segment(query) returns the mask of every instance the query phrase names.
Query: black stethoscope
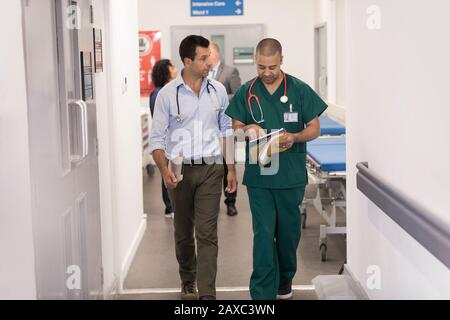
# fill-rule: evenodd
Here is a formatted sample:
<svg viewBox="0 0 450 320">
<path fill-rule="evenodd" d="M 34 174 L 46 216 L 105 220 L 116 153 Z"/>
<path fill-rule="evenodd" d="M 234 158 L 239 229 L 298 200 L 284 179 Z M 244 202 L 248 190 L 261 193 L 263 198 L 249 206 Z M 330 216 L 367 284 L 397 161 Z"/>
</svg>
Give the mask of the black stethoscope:
<svg viewBox="0 0 450 320">
<path fill-rule="evenodd" d="M 177 106 L 177 112 L 176 120 L 179 124 L 180 123 L 183 121 L 182 115 L 181 117 L 179 98 L 179 93 L 180 87 L 184 84 L 181 84 L 177 86 L 177 92 L 176 96 Z M 213 84 L 209 81 L 211 80 L 207 80 L 207 83 L 206 88 L 209 95 L 211 96 L 211 92 L 210 87 L 215 91 L 216 100 L 216 104 L 217 106 L 215 109 L 216 111 L 221 109 L 219 105 L 219 103 L 217 99 L 217 91 Z"/>
<path fill-rule="evenodd" d="M 248 93 L 248 104 L 252 118 L 258 124 L 260 124 L 264 122 L 264 116 L 263 112 L 258 96 L 252 93 L 252 90 L 257 81 L 261 78 L 257 77 L 256 77 L 250 86 Z M 282 70 L 281 72 L 283 76 L 284 86 L 284 94 L 280 99 L 281 103 L 286 104 L 289 100 L 287 96 L 287 81 L 285 73 Z M 255 118 L 254 115 L 252 108 L 252 100 L 253 98 L 256 102 L 259 108 L 261 116 L 261 118 L 258 122 Z"/>
</svg>

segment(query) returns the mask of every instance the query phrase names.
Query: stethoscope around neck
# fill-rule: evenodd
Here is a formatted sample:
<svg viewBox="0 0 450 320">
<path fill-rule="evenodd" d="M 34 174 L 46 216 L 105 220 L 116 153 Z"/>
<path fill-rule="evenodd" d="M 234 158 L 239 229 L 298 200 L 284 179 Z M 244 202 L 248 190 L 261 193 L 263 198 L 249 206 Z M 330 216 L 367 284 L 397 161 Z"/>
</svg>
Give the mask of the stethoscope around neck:
<svg viewBox="0 0 450 320">
<path fill-rule="evenodd" d="M 257 95 L 252 93 L 253 88 L 256 83 L 260 78 L 256 77 L 250 86 L 248 93 L 248 104 L 250 111 L 252 117 L 255 122 L 255 123 L 260 124 L 264 122 L 264 116 L 262 108 L 259 99 Z M 288 103 L 289 100 L 287 96 L 287 81 L 285 73 L 282 70 L 281 72 L 283 76 L 284 86 L 284 93 L 282 97 L 280 98 L 280 102 L 284 104 Z M 255 119 L 251 102 L 253 98 L 256 102 L 259 108 L 261 116 L 261 119 L 258 121 Z"/>
<path fill-rule="evenodd" d="M 182 85 L 184 84 L 181 84 L 177 86 L 176 100 L 177 104 L 177 113 L 176 120 L 179 124 L 180 123 L 184 120 L 183 119 L 181 115 L 179 99 L 179 91 Z M 215 91 L 216 99 L 217 97 L 217 91 L 213 84 L 209 81 L 211 80 L 207 80 L 207 83 L 206 88 L 209 95 L 211 96 L 211 92 L 210 87 Z M 219 102 L 217 101 L 216 100 L 217 105 L 216 110 L 220 110 Z"/>
</svg>

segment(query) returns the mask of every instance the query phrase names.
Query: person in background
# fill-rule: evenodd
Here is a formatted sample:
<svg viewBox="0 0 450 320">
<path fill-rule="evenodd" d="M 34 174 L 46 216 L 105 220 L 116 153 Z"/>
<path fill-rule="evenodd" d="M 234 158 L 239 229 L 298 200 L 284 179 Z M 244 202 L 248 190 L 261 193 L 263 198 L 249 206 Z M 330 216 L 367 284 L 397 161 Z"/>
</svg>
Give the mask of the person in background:
<svg viewBox="0 0 450 320">
<path fill-rule="evenodd" d="M 209 78 L 216 80 L 221 82 L 225 87 L 230 101 L 234 95 L 241 86 L 241 81 L 238 69 L 224 64 L 221 60 L 221 54 L 219 46 L 215 43 L 211 41 L 210 46 L 211 51 L 210 62 L 212 66 L 211 70 L 209 74 Z M 237 191 L 233 193 L 229 193 L 225 191 L 227 186 L 227 182 L 226 178 L 228 174 L 227 165 L 224 163 L 225 172 L 223 185 L 225 197 L 225 203 L 227 206 L 227 214 L 230 216 L 235 216 L 239 213 L 236 208 L 236 203 Z"/>
<path fill-rule="evenodd" d="M 160 90 L 168 83 L 176 78 L 177 74 L 177 70 L 170 60 L 166 59 L 162 59 L 155 64 L 153 68 L 152 75 L 152 81 L 155 87 L 150 96 L 150 109 L 152 117 L 153 118 L 156 99 Z M 173 208 L 163 179 L 162 182 L 162 193 L 163 199 L 165 206 L 165 217 L 170 219 L 174 217 Z"/>
</svg>

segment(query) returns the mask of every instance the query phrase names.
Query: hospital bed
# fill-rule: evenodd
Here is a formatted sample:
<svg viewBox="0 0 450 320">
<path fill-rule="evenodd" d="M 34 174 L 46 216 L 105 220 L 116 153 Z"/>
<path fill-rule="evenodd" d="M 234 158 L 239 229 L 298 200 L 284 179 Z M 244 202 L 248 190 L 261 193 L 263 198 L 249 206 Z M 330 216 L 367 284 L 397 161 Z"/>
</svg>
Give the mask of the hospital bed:
<svg viewBox="0 0 450 320">
<path fill-rule="evenodd" d="M 303 218 L 302 227 L 305 228 L 307 219 L 306 208 L 312 205 L 329 225 L 320 225 L 320 241 L 319 245 L 322 261 L 326 261 L 327 249 L 327 234 L 346 234 L 346 227 L 338 227 L 336 224 L 336 218 L 337 208 L 346 208 L 346 156 L 345 127 L 325 116 L 320 117 L 321 127 L 321 137 L 307 144 L 307 165 L 309 184 L 315 187 L 315 196 L 305 199 L 302 205 L 302 214 Z M 328 202 L 330 207 L 328 212 L 324 207 L 324 202 Z"/>
<path fill-rule="evenodd" d="M 321 136 L 336 136 L 345 135 L 346 131 L 346 128 L 337 122 L 329 118 L 328 116 L 324 115 L 319 118 L 321 126 Z"/>
</svg>

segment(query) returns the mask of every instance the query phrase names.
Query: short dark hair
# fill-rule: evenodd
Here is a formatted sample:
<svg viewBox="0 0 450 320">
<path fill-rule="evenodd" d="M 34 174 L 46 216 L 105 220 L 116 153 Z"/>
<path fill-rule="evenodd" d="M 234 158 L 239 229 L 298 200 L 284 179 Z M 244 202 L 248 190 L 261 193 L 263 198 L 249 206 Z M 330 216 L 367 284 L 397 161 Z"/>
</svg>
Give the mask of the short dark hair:
<svg viewBox="0 0 450 320">
<path fill-rule="evenodd" d="M 276 53 L 280 53 L 281 56 L 282 54 L 282 48 L 281 44 L 278 40 L 271 38 L 267 38 L 260 41 L 256 49 L 256 52 L 264 56 L 272 56 L 278 54 Z"/>
<path fill-rule="evenodd" d="M 170 71 L 170 67 L 174 67 L 173 66 L 170 60 L 166 59 L 162 59 L 157 62 L 156 63 L 153 67 L 152 73 L 151 76 L 153 84 L 157 87 L 162 87 L 168 83 L 170 81 L 171 77 Z"/>
<path fill-rule="evenodd" d="M 187 58 L 194 60 L 196 55 L 196 51 L 197 47 L 208 48 L 210 43 L 209 40 L 201 36 L 197 35 L 190 35 L 183 40 L 180 45 L 179 51 L 181 59 L 184 65 L 184 59 Z"/>
</svg>

